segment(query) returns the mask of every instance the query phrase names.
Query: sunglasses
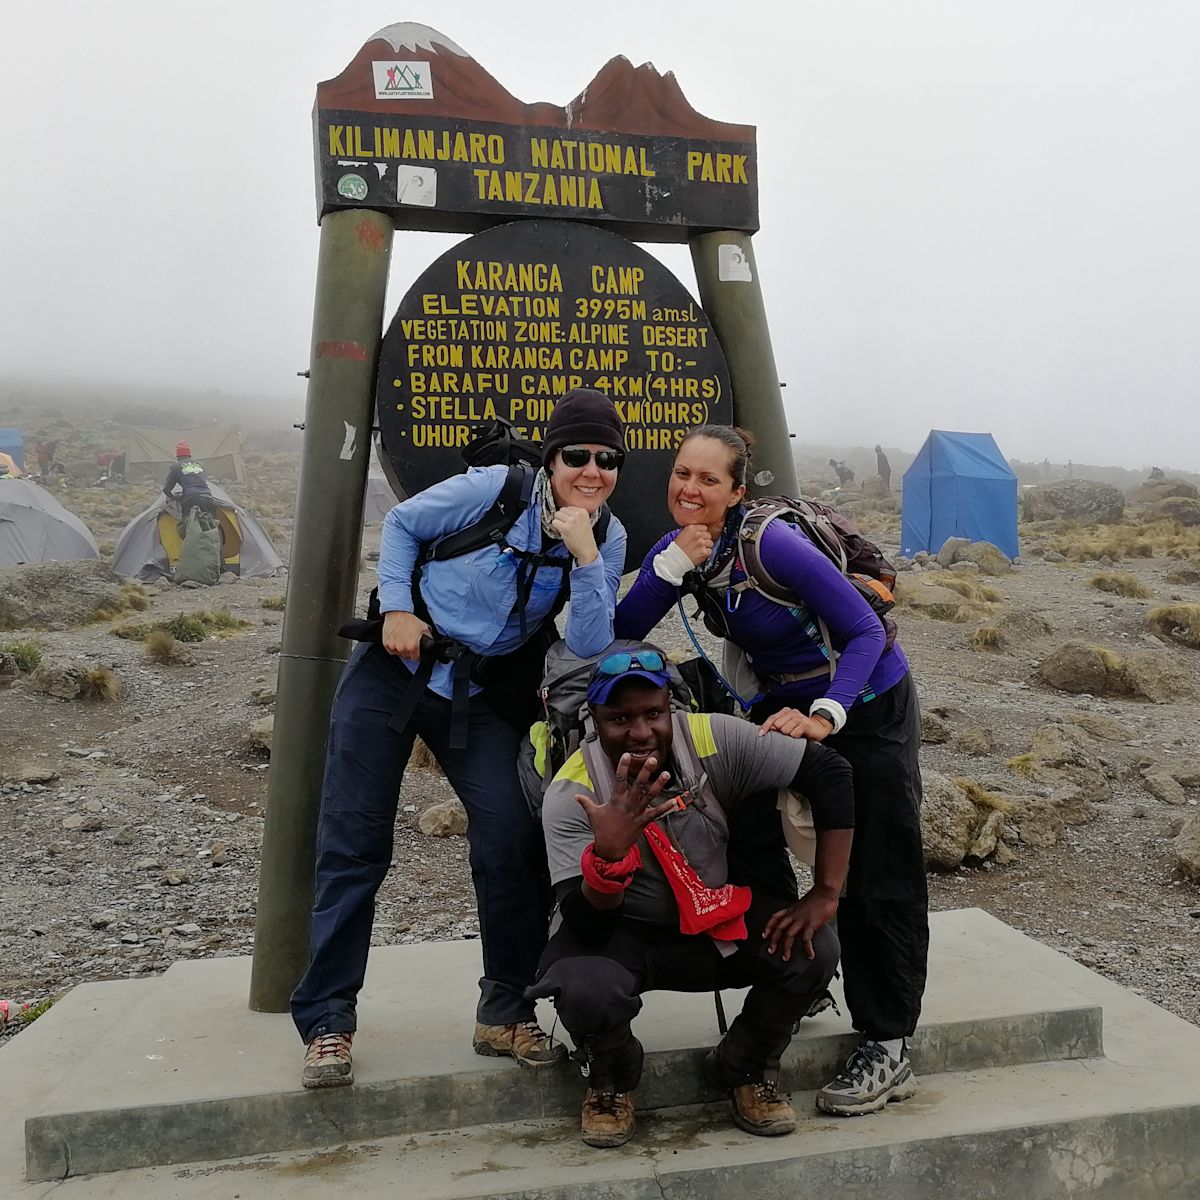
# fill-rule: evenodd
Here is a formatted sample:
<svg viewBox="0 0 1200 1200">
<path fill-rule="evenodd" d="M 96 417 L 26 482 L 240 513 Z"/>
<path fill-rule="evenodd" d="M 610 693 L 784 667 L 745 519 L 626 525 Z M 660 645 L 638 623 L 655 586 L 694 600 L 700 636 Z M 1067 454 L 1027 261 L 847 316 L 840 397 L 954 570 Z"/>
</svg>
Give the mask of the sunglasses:
<svg viewBox="0 0 1200 1200">
<path fill-rule="evenodd" d="M 594 458 L 598 469 L 606 471 L 615 471 L 620 469 L 625 459 L 625 452 L 618 450 L 608 449 L 596 451 L 577 446 L 563 448 L 560 453 L 563 463 L 570 468 L 583 468 Z"/>
<path fill-rule="evenodd" d="M 662 672 L 667 668 L 663 656 L 655 651 L 642 651 L 637 653 L 624 652 L 614 653 L 601 660 L 596 669 L 596 674 L 605 677 L 618 676 L 634 668 L 652 672 Z"/>
</svg>

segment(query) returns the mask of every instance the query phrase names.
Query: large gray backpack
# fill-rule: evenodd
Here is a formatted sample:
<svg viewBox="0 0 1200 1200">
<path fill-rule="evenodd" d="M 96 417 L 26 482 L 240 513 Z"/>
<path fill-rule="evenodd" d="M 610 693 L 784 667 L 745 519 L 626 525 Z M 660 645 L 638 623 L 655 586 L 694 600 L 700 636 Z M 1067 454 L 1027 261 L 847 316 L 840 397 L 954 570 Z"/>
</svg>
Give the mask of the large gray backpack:
<svg viewBox="0 0 1200 1200">
<path fill-rule="evenodd" d="M 572 653 L 564 640 L 556 641 L 547 651 L 540 693 L 543 713 L 522 742 L 518 759 L 518 771 L 530 810 L 539 818 L 545 789 L 563 765 L 579 747 L 584 736 L 587 713 L 587 691 L 596 666 L 604 658 L 614 653 L 653 649 L 662 655 L 670 675 L 673 706 L 688 712 L 692 707 L 692 696 L 678 669 L 656 645 L 631 639 L 615 639 L 601 654 L 583 658 Z"/>
</svg>

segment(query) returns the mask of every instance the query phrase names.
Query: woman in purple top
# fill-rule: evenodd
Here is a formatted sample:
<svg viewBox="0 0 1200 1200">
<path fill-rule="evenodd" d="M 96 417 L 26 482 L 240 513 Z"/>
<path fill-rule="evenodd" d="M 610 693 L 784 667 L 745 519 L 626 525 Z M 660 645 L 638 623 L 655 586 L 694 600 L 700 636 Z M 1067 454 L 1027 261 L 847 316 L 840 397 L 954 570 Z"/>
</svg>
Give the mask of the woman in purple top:
<svg viewBox="0 0 1200 1200">
<path fill-rule="evenodd" d="M 880 619 L 834 565 L 801 531 L 778 520 L 768 524 L 759 551 L 765 569 L 797 597 L 794 609 L 778 605 L 750 589 L 734 590 L 746 577 L 736 548 L 750 456 L 748 436 L 727 426 L 704 426 L 692 432 L 678 450 L 668 488 L 668 507 L 680 528 L 665 535 L 647 554 L 635 584 L 616 609 L 615 636 L 643 639 L 685 593 L 696 592 L 712 623 L 747 656 L 766 693 L 750 712 L 762 728 L 822 742 L 839 751 L 854 768 L 856 824 L 849 877 L 838 920 L 846 1001 L 861 1042 L 841 1073 L 817 1095 L 817 1108 L 842 1116 L 872 1112 L 916 1092 L 906 1046 L 918 1020 L 925 982 L 928 945 L 928 899 L 920 831 L 919 708 L 908 664 L 898 644 L 889 645 Z M 743 813 L 744 836 L 731 829 L 730 874 L 740 865 L 742 881 L 778 892 L 785 869 L 789 891 L 795 888 L 771 794 L 764 796 L 753 817 Z M 819 628 L 823 621 L 833 645 L 825 646 Z"/>
</svg>

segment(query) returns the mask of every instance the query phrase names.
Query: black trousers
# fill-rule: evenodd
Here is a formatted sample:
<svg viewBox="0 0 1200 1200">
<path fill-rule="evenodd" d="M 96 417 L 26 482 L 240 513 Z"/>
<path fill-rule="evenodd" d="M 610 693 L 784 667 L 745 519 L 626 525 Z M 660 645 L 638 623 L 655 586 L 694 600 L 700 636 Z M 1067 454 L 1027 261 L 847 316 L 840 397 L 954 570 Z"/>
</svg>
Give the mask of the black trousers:
<svg viewBox="0 0 1200 1200">
<path fill-rule="evenodd" d="M 928 895 L 920 826 L 921 784 L 919 765 L 920 713 L 911 673 L 873 701 L 853 707 L 843 730 L 822 743 L 840 752 L 854 769 L 855 828 L 846 893 L 839 906 L 838 933 L 841 943 L 845 998 L 856 1030 L 878 1040 L 911 1036 L 918 1022 L 926 980 L 928 951 Z M 775 793 L 764 793 L 741 805 L 730 827 L 730 877 L 737 882 L 778 892 L 795 881 L 778 817 L 774 815 Z M 752 710 L 752 719 L 759 723 L 786 703 L 770 697 Z"/>
<path fill-rule="evenodd" d="M 581 942 L 564 923 L 549 941 L 539 964 L 536 981 L 526 994 L 532 998 L 553 998 L 561 1021 L 588 1062 L 590 1086 L 631 1092 L 641 1079 L 642 1048 L 632 1034 L 631 1023 L 642 1007 L 641 994 L 657 990 L 708 992 L 723 988 L 751 988 L 721 1045 L 718 1060 L 729 1086 L 777 1076 L 780 1057 L 791 1040 L 792 1028 L 831 980 L 838 960 L 838 936 L 828 925 L 813 938 L 815 957 L 808 960 L 801 945 L 794 947 L 790 961 L 769 953 L 761 932 L 769 916 L 787 904 L 784 900 L 755 899 L 746 917 L 749 937 L 732 956 L 722 957 L 711 937 L 683 935 L 679 930 L 623 919 L 608 942 L 600 949 Z"/>
</svg>

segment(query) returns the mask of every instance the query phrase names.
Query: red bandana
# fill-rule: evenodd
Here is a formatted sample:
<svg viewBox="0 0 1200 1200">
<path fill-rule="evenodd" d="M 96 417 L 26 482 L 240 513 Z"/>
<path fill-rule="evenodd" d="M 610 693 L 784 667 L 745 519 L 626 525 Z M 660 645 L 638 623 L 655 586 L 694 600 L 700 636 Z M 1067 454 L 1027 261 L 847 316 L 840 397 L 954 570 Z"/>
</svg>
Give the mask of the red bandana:
<svg viewBox="0 0 1200 1200">
<path fill-rule="evenodd" d="M 680 927 L 684 934 L 707 934 L 720 941 L 745 940 L 749 934 L 743 916 L 751 904 L 751 890 L 747 887 L 729 884 L 717 889 L 707 887 L 681 853 L 655 823 L 651 822 L 642 830 L 671 887 L 680 912 Z"/>
</svg>

